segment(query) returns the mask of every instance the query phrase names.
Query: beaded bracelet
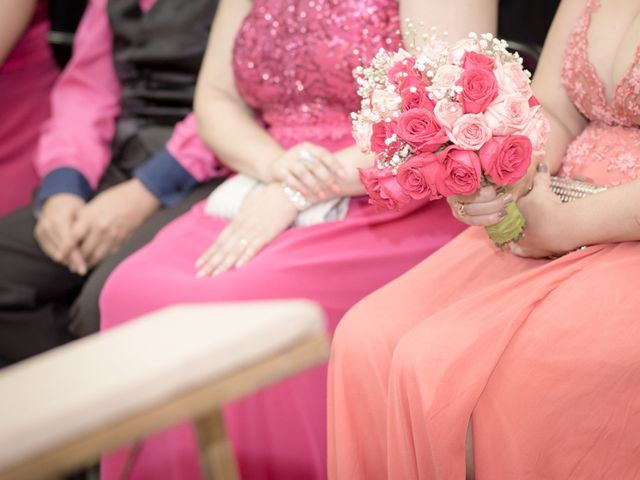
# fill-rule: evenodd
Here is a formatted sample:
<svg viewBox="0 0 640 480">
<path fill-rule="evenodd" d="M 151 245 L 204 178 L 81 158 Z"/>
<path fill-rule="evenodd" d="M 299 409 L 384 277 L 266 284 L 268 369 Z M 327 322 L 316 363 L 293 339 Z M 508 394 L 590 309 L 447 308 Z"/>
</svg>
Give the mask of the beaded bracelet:
<svg viewBox="0 0 640 480">
<path fill-rule="evenodd" d="M 309 208 L 311 205 L 304 195 L 298 191 L 283 183 L 282 188 L 285 194 L 294 205 L 298 211 L 303 211 Z"/>
<path fill-rule="evenodd" d="M 551 191 L 558 196 L 563 203 L 570 202 L 586 196 L 607 190 L 607 187 L 603 186 L 590 184 L 585 182 L 552 176 L 551 179 Z"/>
</svg>

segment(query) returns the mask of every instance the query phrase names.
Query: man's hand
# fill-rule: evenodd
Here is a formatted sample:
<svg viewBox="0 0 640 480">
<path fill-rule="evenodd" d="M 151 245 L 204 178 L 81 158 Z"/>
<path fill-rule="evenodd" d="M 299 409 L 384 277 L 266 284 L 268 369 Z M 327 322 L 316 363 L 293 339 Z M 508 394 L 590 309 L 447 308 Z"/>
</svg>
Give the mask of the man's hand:
<svg viewBox="0 0 640 480">
<path fill-rule="evenodd" d="M 81 255 L 89 268 L 93 267 L 105 258 L 108 254 L 113 253 L 133 234 L 142 223 L 160 207 L 159 200 L 136 178 L 129 180 L 102 192 L 82 208 L 73 227 L 73 235 L 79 242 Z"/>
<path fill-rule="evenodd" d="M 80 210 L 85 206 L 85 201 L 80 197 L 73 194 L 61 193 L 49 197 L 45 202 L 34 231 L 34 235 L 41 249 L 54 261 L 68 267 L 71 271 L 82 275 L 86 274 L 87 268 L 78 247 L 78 240 L 73 234 L 73 225 Z"/>
</svg>

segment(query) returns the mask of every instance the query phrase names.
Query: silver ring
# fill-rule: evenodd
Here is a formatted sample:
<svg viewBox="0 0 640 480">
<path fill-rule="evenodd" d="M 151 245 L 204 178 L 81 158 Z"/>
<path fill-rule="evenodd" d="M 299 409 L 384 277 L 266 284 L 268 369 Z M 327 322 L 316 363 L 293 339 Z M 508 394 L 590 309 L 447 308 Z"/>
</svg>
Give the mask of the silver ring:
<svg viewBox="0 0 640 480">
<path fill-rule="evenodd" d="M 247 240 L 244 238 L 240 238 L 239 241 L 240 245 L 244 247 L 247 247 L 249 244 L 248 240 Z"/>
<path fill-rule="evenodd" d="M 308 150 L 306 149 L 300 149 L 298 153 L 298 159 L 301 163 L 306 164 L 312 163 L 315 159 L 314 155 Z"/>
</svg>

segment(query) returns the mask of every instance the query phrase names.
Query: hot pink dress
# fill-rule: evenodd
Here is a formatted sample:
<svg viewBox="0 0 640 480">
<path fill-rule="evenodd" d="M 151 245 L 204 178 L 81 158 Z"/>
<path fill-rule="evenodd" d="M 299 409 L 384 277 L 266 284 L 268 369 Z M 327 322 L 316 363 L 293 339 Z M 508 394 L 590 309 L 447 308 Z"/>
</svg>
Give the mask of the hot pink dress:
<svg viewBox="0 0 640 480">
<path fill-rule="evenodd" d="M 2 116 L 0 123 L 0 216 L 30 202 L 33 191 L 37 184 L 38 179 L 34 165 L 37 143 L 41 125 L 49 117 L 49 94 L 58 73 L 47 39 L 47 35 L 49 24 L 47 14 L 47 0 L 38 1 L 31 24 L 0 68 L 0 101 Z"/>
<path fill-rule="evenodd" d="M 640 242 L 596 245 L 554 260 L 524 259 L 496 250 L 481 228 L 471 228 L 425 261 L 354 307 L 341 322 L 334 338 L 329 377 L 329 467 L 331 479 L 429 479 L 465 479 L 465 444 L 468 422 L 472 418 L 476 473 L 478 480 L 603 479 L 629 480 L 640 478 L 640 294 Z M 591 0 L 574 28 L 565 51 L 563 78 L 568 95 L 590 123 L 566 150 L 563 173 L 590 178 L 593 182 L 614 185 L 639 179 L 640 165 L 640 48 L 610 102 L 605 97 L 603 85 L 587 55 L 587 32 L 592 14 L 599 6 L 597 0 Z"/>
<path fill-rule="evenodd" d="M 464 226 L 452 219 L 446 203 L 416 204 L 402 212 L 378 212 L 362 197 L 352 198 L 346 219 L 285 231 L 245 266 L 213 278 L 196 279 L 195 261 L 210 245 L 228 221 L 204 215 L 202 203 L 161 231 L 153 242 L 135 254 L 116 269 L 103 290 L 101 305 L 103 328 L 111 328 L 146 312 L 179 302 L 216 302 L 279 298 L 310 298 L 325 307 L 330 333 L 349 306 L 417 263 L 460 232 Z M 270 133 L 286 148 L 307 140 L 334 151 L 353 145 L 349 113 L 360 107 L 352 72 L 360 57 L 369 58 L 381 47 L 397 48 L 399 23 L 397 0 L 350 0 L 312 1 L 256 0 L 238 35 L 235 46 L 233 66 L 238 89 L 248 104 L 255 108 Z M 243 477 L 252 480 L 318 480 L 326 478 L 326 366 L 322 366 L 283 382 L 226 409 L 225 416 Z M 191 426 L 184 425 L 146 441 L 133 470 L 134 479 L 200 479 Z M 122 452 L 103 460 L 103 479 L 115 479 L 126 457 Z"/>
</svg>

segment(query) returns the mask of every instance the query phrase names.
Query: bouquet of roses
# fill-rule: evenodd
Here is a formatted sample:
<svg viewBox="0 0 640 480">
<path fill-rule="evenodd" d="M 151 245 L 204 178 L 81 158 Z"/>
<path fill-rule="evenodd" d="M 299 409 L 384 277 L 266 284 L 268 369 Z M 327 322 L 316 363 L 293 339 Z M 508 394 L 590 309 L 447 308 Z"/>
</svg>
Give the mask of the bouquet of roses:
<svg viewBox="0 0 640 480">
<path fill-rule="evenodd" d="M 468 38 L 451 45 L 433 36 L 425 46 L 413 54 L 401 49 L 396 52 L 379 51 L 368 68 L 358 67 L 355 72 L 362 101 L 360 111 L 352 114 L 355 139 L 362 149 L 376 154 L 376 165 L 359 172 L 372 203 L 382 208 L 397 209 L 412 199 L 435 199 L 457 195 L 473 195 L 482 185 L 493 184 L 502 191 L 506 191 L 526 174 L 533 154 L 542 154 L 549 126 L 531 89 L 530 74 L 523 69 L 521 57 L 507 50 L 507 43 L 488 34 L 479 35 L 471 33 Z M 519 238 L 524 228 L 524 219 L 513 201 L 506 206 L 507 213 L 500 223 L 486 228 L 495 244 L 502 245 Z"/>
</svg>

